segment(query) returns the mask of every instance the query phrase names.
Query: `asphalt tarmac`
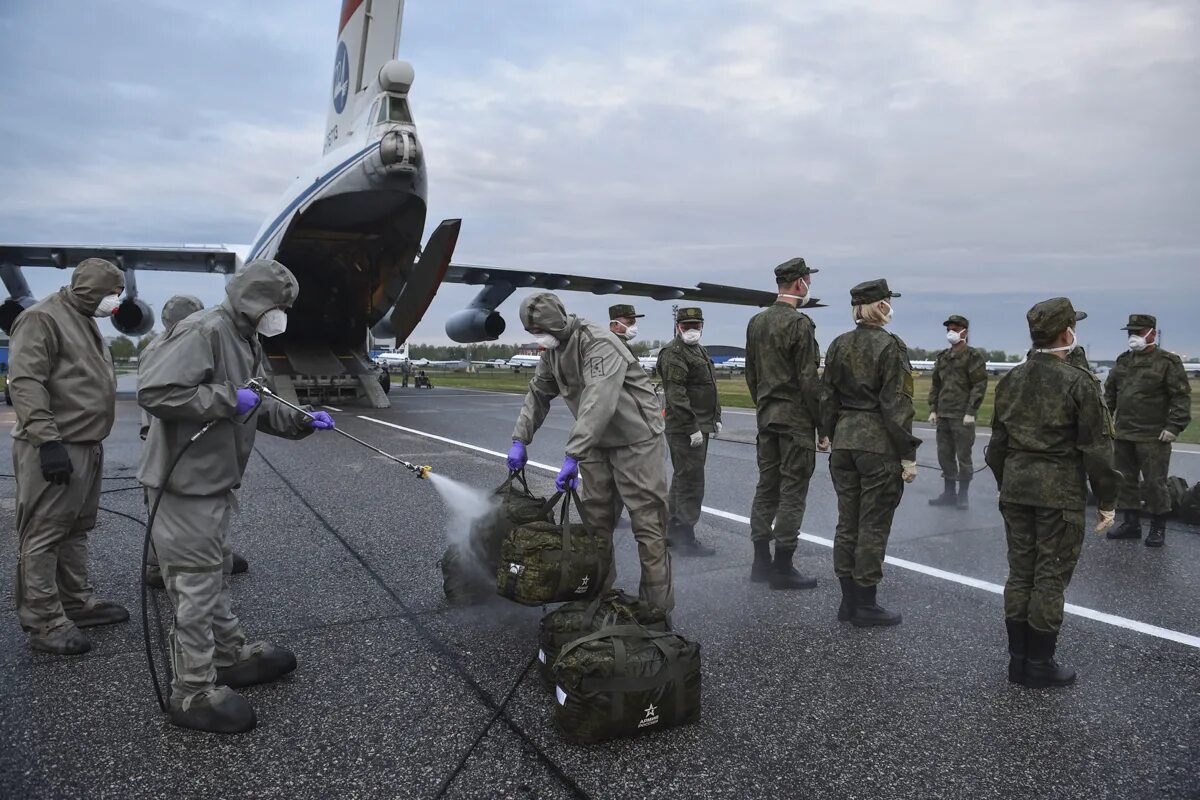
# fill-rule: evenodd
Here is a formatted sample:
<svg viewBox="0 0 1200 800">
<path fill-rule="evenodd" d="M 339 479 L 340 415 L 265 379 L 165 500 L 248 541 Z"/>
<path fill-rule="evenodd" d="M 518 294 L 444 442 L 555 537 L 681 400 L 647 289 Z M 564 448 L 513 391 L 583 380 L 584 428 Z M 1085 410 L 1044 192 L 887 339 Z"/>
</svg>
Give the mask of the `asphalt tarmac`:
<svg viewBox="0 0 1200 800">
<path fill-rule="evenodd" d="M 563 742 L 552 727 L 553 697 L 531 672 L 448 788 L 448 798 L 1011 798 L 1196 798 L 1200 790 L 1200 531 L 1173 523 L 1161 551 L 1089 534 L 1071 589 L 1059 656 L 1080 671 L 1075 687 L 1035 692 L 1008 685 L 1001 599 L 994 591 L 1006 576 L 1004 540 L 993 481 L 985 470 L 974 481 L 970 511 L 928 507 L 942 485 L 936 469 L 922 469 L 898 512 L 879 600 L 905 615 L 899 627 L 864 631 L 836 621 L 838 593 L 829 547 L 837 510 L 823 455 L 812 485 L 798 568 L 821 579 L 813 592 L 783 593 L 749 582 L 748 514 L 756 480 L 752 415 L 729 413 L 726 435 L 710 449 L 706 511 L 697 534 L 720 551 L 711 559 L 675 559 L 676 629 L 703 645 L 703 712 L 700 724 L 585 748 Z M 141 527 L 126 518 L 104 512 L 91 540 L 92 580 L 100 595 L 131 607 L 133 623 L 92 630 L 93 652 L 69 659 L 30 652 L 12 611 L 0 621 L 0 796 L 29 798 L 249 797 L 253 798 L 431 798 L 483 729 L 534 653 L 540 612 L 497 600 L 481 608 L 451 609 L 443 601 L 438 566 L 449 513 L 433 486 L 342 437 L 319 433 L 299 443 L 260 436 L 242 488 L 233 541 L 251 568 L 233 581 L 236 608 L 251 638 L 269 638 L 296 651 L 300 669 L 278 684 L 243 690 L 258 711 L 259 727 L 245 736 L 219 737 L 176 729 L 158 712 L 145 664 L 137 612 Z M 484 489 L 498 485 L 520 397 L 475 391 L 394 389 L 392 410 L 335 410 L 338 426 L 409 461 L 432 464 L 438 473 Z M 129 488 L 138 461 L 137 406 L 123 398 L 106 451 L 106 489 Z M 571 419 L 556 407 L 531 448 L 536 488 L 550 492 Z M 11 598 L 16 556 L 12 481 L 0 480 L 0 593 Z M 627 525 L 618 530 L 619 586 L 636 591 L 636 551 Z M 144 520 L 140 491 L 117 491 L 104 495 L 102 506 Z M 1172 473 L 1200 481 L 1200 453 L 1177 447 Z M 929 431 L 918 461 L 937 463 Z M 1 436 L 0 464 L 10 463 L 10 439 Z M 7 429 L 12 413 L 0 410 L 0 427 Z"/>
</svg>

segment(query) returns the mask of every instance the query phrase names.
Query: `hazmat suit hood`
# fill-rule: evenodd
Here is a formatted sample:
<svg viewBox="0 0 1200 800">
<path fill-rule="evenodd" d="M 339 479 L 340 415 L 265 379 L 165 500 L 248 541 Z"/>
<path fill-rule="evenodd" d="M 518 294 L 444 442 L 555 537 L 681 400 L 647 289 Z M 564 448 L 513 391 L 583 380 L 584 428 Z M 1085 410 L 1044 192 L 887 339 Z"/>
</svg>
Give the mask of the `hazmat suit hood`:
<svg viewBox="0 0 1200 800">
<path fill-rule="evenodd" d="M 277 261 L 259 259 L 250 262 L 243 270 L 235 275 L 226 285 L 226 299 L 223 304 L 231 311 L 240 332 L 248 338 L 253 336 L 261 316 L 273 308 L 290 309 L 298 295 L 298 281 L 288 269 Z"/>
<path fill-rule="evenodd" d="M 519 316 L 525 330 L 538 329 L 550 334 L 560 341 L 566 341 L 573 332 L 575 317 L 568 315 L 562 302 L 557 296 L 551 293 L 542 292 L 525 297 L 520 306 Z"/>
<path fill-rule="evenodd" d="M 123 292 L 125 284 L 123 273 L 117 266 L 108 261 L 97 258 L 87 258 L 74 269 L 69 287 L 63 290 L 66 298 L 72 307 L 87 316 L 92 316 L 105 297 Z"/>
<path fill-rule="evenodd" d="M 176 295 L 167 300 L 164 304 L 161 313 L 161 321 L 165 332 L 168 333 L 181 321 L 192 314 L 204 309 L 204 305 L 198 298 L 188 295 Z"/>
</svg>

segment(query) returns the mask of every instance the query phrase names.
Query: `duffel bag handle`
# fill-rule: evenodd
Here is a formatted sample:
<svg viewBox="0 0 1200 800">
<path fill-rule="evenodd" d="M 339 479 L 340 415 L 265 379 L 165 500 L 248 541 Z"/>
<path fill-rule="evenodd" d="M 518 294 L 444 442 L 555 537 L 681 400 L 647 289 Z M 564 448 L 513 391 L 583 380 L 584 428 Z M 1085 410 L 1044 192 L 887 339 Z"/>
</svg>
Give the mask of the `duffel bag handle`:
<svg viewBox="0 0 1200 800">
<path fill-rule="evenodd" d="M 534 496 L 528 486 L 524 467 L 517 470 L 510 470 L 507 479 L 500 488 L 501 492 L 506 492 L 510 490 L 514 481 L 519 482 L 521 489 L 526 497 L 533 498 Z"/>
</svg>

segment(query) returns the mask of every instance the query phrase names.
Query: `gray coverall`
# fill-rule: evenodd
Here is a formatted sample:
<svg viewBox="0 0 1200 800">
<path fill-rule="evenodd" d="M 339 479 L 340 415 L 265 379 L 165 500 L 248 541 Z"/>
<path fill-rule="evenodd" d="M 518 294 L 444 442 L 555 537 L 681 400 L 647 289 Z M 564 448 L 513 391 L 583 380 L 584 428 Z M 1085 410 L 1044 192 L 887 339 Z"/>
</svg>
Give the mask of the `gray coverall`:
<svg viewBox="0 0 1200 800">
<path fill-rule="evenodd" d="M 162 494 L 152 534 L 176 617 L 171 636 L 173 666 L 172 703 L 187 706 L 188 699 L 213 687 L 217 668 L 229 667 L 244 657 L 245 635 L 231 605 L 228 574 L 231 552 L 227 539 L 231 513 L 236 507 L 235 490 L 239 487 L 258 430 L 289 438 L 302 438 L 313 431 L 302 414 L 268 399 L 244 417 L 235 417 L 237 390 L 253 377 L 264 375 L 264 358 L 256 333 L 257 320 L 271 308 L 290 308 L 298 293 L 298 285 L 293 275 L 277 261 L 252 261 L 226 285 L 226 301 L 180 322 L 141 364 L 138 403 L 154 417 L 142 456 L 138 479 L 148 488 L 151 501 Z M 167 480 L 169 466 L 194 434 L 213 419 L 217 423 L 189 447 Z"/>
<path fill-rule="evenodd" d="M 662 433 L 665 425 L 651 382 L 637 360 L 612 332 L 597 325 L 567 314 L 559 298 L 549 292 L 531 295 L 522 302 L 519 316 L 526 329 L 538 329 L 554 335 L 560 346 L 544 352 L 533 377 L 512 437 L 528 445 L 546 417 L 552 399 L 561 395 L 575 418 L 565 452 L 579 460 L 582 483 L 581 510 L 585 523 L 611 544 L 615 525 L 613 495 L 618 491 L 628 509 L 641 564 L 640 597 L 669 612 L 674 606 L 670 558 L 666 538 L 667 510 L 666 448 Z M 615 566 L 606 577 L 606 588 L 613 586 Z"/>
<path fill-rule="evenodd" d="M 94 601 L 87 570 L 87 532 L 95 527 L 103 466 L 103 442 L 114 423 L 116 382 L 114 366 L 93 315 L 101 300 L 124 289 L 123 273 L 114 264 L 98 259 L 86 259 L 75 268 L 70 284 L 21 313 L 12 329 L 9 386 L 17 421 L 12 431 L 14 472 L 17 478 L 16 522 L 20 538 L 16 595 L 18 616 L 24 630 L 41 637 L 60 634 Z M 73 468 L 69 483 L 57 486 L 44 480 L 38 448 L 50 442 L 62 442 Z"/>
</svg>

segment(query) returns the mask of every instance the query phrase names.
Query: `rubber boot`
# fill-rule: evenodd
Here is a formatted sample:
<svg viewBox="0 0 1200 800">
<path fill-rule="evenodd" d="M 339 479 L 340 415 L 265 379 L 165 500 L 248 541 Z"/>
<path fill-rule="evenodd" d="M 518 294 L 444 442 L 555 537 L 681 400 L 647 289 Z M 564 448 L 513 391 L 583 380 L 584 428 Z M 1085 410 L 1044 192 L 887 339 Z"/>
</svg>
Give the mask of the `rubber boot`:
<svg viewBox="0 0 1200 800">
<path fill-rule="evenodd" d="M 876 603 L 877 586 L 862 587 L 856 584 L 856 603 L 850 618 L 850 622 L 857 627 L 892 626 L 900 624 L 902 620 L 901 614 L 888 611 Z"/>
<path fill-rule="evenodd" d="M 770 579 L 771 563 L 772 558 L 770 540 L 753 541 L 754 551 L 754 559 L 751 570 L 750 581 L 758 583 L 766 582 Z"/>
<path fill-rule="evenodd" d="M 65 612 L 66 616 L 80 628 L 94 627 L 125 622 L 129 620 L 129 612 L 124 607 L 110 601 L 98 600 L 92 598 L 83 608 Z"/>
<path fill-rule="evenodd" d="M 792 564 L 793 557 L 796 550 L 795 546 L 786 548 L 776 545 L 774 560 L 769 571 L 769 585 L 772 590 L 799 590 L 816 588 L 817 583 L 816 579 L 804 576 L 795 569 Z"/>
<path fill-rule="evenodd" d="M 176 726 L 206 732 L 228 734 L 247 732 L 256 726 L 255 712 L 247 699 L 226 687 L 215 687 L 188 698 L 181 702 L 171 699 L 168 719 Z"/>
<path fill-rule="evenodd" d="M 235 551 L 232 554 L 232 563 L 231 574 L 240 574 L 248 572 L 248 563 L 242 555 Z"/>
<path fill-rule="evenodd" d="M 839 580 L 842 596 L 838 611 L 837 618 L 840 622 L 845 622 L 850 620 L 857 602 L 856 589 L 856 585 L 852 577 L 840 577 Z"/>
<path fill-rule="evenodd" d="M 960 510 L 967 510 L 969 507 L 968 493 L 969 491 L 970 481 L 959 481 L 958 486 L 958 490 L 956 502 L 956 508 Z"/>
<path fill-rule="evenodd" d="M 955 490 L 956 482 L 951 479 L 944 479 L 944 493 L 938 497 L 928 500 L 929 506 L 952 506 L 957 503 L 956 488 Z"/>
<path fill-rule="evenodd" d="M 59 627 L 46 634 L 31 633 L 28 641 L 31 649 L 58 655 L 81 655 L 91 650 L 91 644 L 87 637 L 75 625 L 67 624 Z"/>
<path fill-rule="evenodd" d="M 1162 547 L 1165 542 L 1166 520 L 1165 515 L 1153 515 L 1151 519 L 1150 529 L 1144 543 L 1145 547 Z"/>
<path fill-rule="evenodd" d="M 264 641 L 258 641 L 242 647 L 238 662 L 230 666 L 216 669 L 216 684 L 233 688 L 238 688 L 272 682 L 295 670 L 297 665 L 296 657 L 291 651 Z"/>
<path fill-rule="evenodd" d="M 1026 659 L 1027 637 L 1027 624 L 1023 621 L 1006 619 L 1005 623 L 1008 637 L 1008 648 L 1010 656 L 1008 670 L 1008 682 L 1022 684 Z"/>
<path fill-rule="evenodd" d="M 693 526 L 685 523 L 679 523 L 676 528 L 676 537 L 672 545 L 675 553 L 682 556 L 706 557 L 716 555 L 716 549 L 699 542 L 696 538 Z"/>
<path fill-rule="evenodd" d="M 1076 673 L 1074 669 L 1056 662 L 1054 658 L 1058 634 L 1038 631 L 1026 624 L 1027 652 L 1022 683 L 1029 688 L 1042 688 L 1066 686 L 1076 682 Z"/>
<path fill-rule="evenodd" d="M 1121 525 L 1106 534 L 1106 538 L 1113 540 L 1124 539 L 1140 539 L 1142 536 L 1139 511 L 1127 509 L 1123 513 L 1123 520 Z"/>
</svg>

